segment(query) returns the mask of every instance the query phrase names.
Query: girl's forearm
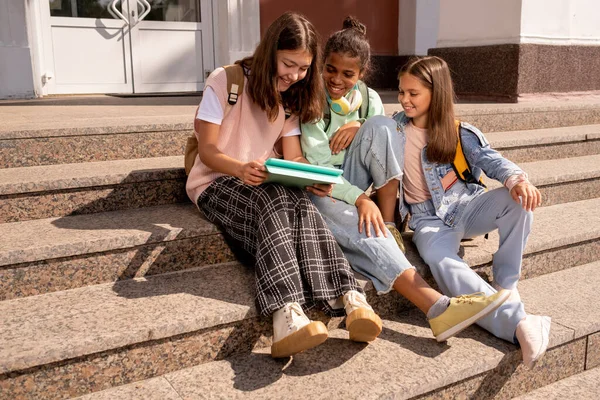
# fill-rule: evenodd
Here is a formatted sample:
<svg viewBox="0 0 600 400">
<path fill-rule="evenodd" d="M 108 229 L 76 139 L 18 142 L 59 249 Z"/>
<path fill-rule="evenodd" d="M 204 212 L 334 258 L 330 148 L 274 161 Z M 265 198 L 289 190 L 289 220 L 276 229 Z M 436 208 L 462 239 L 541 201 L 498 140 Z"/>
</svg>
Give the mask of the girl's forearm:
<svg viewBox="0 0 600 400">
<path fill-rule="evenodd" d="M 204 146 L 203 150 L 199 153 L 202 163 L 212 170 L 232 176 L 239 177 L 243 164 L 242 162 L 223 153 L 215 146 L 209 143 L 208 145 Z"/>
</svg>

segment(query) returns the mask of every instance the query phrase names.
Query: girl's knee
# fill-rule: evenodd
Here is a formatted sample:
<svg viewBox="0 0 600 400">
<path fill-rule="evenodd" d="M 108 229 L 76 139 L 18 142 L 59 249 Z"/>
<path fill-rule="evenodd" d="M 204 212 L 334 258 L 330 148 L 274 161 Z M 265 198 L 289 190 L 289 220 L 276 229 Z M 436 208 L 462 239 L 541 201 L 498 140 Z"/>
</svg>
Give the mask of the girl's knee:
<svg viewBox="0 0 600 400">
<path fill-rule="evenodd" d="M 426 264 L 432 269 L 437 269 L 440 267 L 443 260 L 446 256 L 441 252 L 431 248 L 424 251 L 419 250 L 420 255 Z"/>
<path fill-rule="evenodd" d="M 362 124 L 361 129 L 364 130 L 365 134 L 368 133 L 372 135 L 382 135 L 380 134 L 388 135 L 393 132 L 397 132 L 397 123 L 392 119 L 388 117 L 382 115 L 378 115 L 369 118 Z"/>
</svg>

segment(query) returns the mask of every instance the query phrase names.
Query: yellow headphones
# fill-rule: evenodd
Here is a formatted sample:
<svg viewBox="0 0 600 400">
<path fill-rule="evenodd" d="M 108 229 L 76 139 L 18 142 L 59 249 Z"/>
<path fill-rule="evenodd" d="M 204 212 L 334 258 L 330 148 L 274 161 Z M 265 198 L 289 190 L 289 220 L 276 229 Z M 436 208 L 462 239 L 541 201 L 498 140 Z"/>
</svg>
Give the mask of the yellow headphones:
<svg viewBox="0 0 600 400">
<path fill-rule="evenodd" d="M 345 116 L 359 109 L 362 103 L 362 96 L 356 85 L 346 96 L 343 96 L 339 99 L 332 99 L 328 93 L 327 97 L 332 111 L 339 115 Z"/>
</svg>

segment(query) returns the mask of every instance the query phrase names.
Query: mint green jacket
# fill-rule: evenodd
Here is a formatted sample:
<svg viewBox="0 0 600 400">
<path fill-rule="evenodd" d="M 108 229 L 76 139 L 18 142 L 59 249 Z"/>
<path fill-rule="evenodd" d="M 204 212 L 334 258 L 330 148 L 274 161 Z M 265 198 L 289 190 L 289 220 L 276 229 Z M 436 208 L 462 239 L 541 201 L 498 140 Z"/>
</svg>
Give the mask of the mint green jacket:
<svg viewBox="0 0 600 400">
<path fill-rule="evenodd" d="M 334 134 L 340 127 L 349 122 L 360 120 L 358 110 L 344 116 L 342 116 L 331 111 L 331 119 L 330 124 L 326 132 L 324 131 L 325 123 L 323 119 L 314 124 L 302 124 L 301 129 L 302 133 L 301 138 L 302 151 L 305 158 L 312 164 L 322 166 L 335 167 L 339 168 L 342 166 L 346 152 L 346 150 L 342 150 L 339 154 L 333 155 L 329 147 L 329 143 Z M 346 202 L 346 203 L 354 205 L 357 199 L 363 192 L 361 189 L 351 184 L 344 178 L 344 183 L 334 185 L 332 193 L 332 197 Z M 377 92 L 368 87 L 369 101 L 368 112 L 366 118 L 385 114 L 382 101 Z"/>
</svg>

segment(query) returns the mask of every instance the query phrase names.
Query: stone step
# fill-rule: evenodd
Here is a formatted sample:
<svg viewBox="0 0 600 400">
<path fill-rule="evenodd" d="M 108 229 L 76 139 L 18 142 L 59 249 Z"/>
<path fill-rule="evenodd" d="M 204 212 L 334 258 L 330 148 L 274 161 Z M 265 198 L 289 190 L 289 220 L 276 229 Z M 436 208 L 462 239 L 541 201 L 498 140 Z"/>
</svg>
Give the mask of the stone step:
<svg viewBox="0 0 600 400">
<path fill-rule="evenodd" d="M 456 104 L 455 111 L 457 119 L 468 122 L 477 127 L 483 132 L 493 132 L 514 131 L 586 125 L 600 124 L 600 102 L 597 98 L 592 100 L 546 101 L 526 102 L 514 104 L 472 103 Z M 393 93 L 384 97 L 384 107 L 386 114 L 390 115 L 401 108 L 396 99 L 397 94 Z"/>
<path fill-rule="evenodd" d="M 198 210 L 191 203 L 169 205 L 110 212 L 0 224 L 0 235 L 3 239 L 0 243 L 0 299 L 5 299 L 68 289 L 83 286 L 175 271 L 234 260 L 234 256 L 217 228 L 200 217 Z"/>
<path fill-rule="evenodd" d="M 600 392 L 600 368 L 595 368 L 561 380 L 531 392 L 522 396 L 517 397 L 515 400 L 596 400 Z"/>
<path fill-rule="evenodd" d="M 193 127 L 191 122 L 183 123 L 127 126 L 121 127 L 110 127 L 76 128 L 35 131 L 11 132 L 0 132 L 0 168 L 10 168 L 116 160 L 142 158 L 177 156 L 183 155 L 187 138 L 193 133 Z M 193 110 L 191 112 L 186 121 L 193 117 Z"/>
<path fill-rule="evenodd" d="M 0 118 L 3 122 L 0 132 L 0 169 L 31 166 L 182 155 L 187 138 L 193 131 L 192 119 L 197 99 L 177 105 L 158 106 L 154 105 L 125 107 L 121 105 L 61 105 L 29 107 L 19 106 L 6 106 L 0 109 Z M 526 104 L 458 104 L 456 108 L 457 118 L 474 124 L 484 132 L 513 131 L 583 125 L 600 124 L 600 101 L 572 101 L 568 102 L 546 102 Z M 401 108 L 395 99 L 396 94 L 386 96 L 385 110 L 388 115 Z"/>
<path fill-rule="evenodd" d="M 154 376 L 227 356 L 232 353 L 270 345 L 271 323 L 268 318 L 258 318 L 254 304 L 253 271 L 235 262 L 145 278 L 140 278 L 0 302 L 0 343 L 0 383 L 3 397 L 42 399 L 62 398 Z M 318 314 L 333 330 L 341 324 L 342 318 L 329 319 Z M 35 382 L 33 389 L 28 382 Z"/>
<path fill-rule="evenodd" d="M 563 158 L 600 154 L 600 125 L 585 125 L 581 126 L 572 126 L 557 128 L 540 129 L 486 133 L 486 137 L 490 142 L 491 146 L 501 152 L 503 156 L 517 163 Z"/>
<path fill-rule="evenodd" d="M 172 156 L 140 159 L 82 163 L 0 169 L 0 223 L 20 221 L 78 214 L 85 214 L 182 202 L 189 202 L 185 189 L 186 176 L 183 167 L 183 156 Z"/>
<path fill-rule="evenodd" d="M 331 330 L 329 339 L 322 345 L 288 359 L 272 360 L 268 348 L 246 349 L 214 361 L 166 373 L 161 376 L 85 396 L 85 400 L 140 398 L 148 399 L 171 398 L 200 399 L 217 397 L 230 399 L 243 398 L 272 399 L 332 398 L 367 399 L 393 398 L 398 399 L 480 398 L 510 399 L 596 367 L 590 360 L 597 360 L 600 353 L 600 305 L 597 301 L 597 288 L 600 283 L 600 261 L 521 282 L 520 288 L 521 295 L 529 313 L 543 313 L 553 318 L 548 354 L 530 371 L 521 364 L 521 355 L 515 346 L 495 338 L 477 327 L 471 327 L 444 343 L 434 342 L 423 315 L 416 311 L 406 312 L 384 320 L 384 330 L 376 341 L 368 345 L 350 342 L 344 329 Z M 81 390 L 96 390 L 102 386 L 95 375 Z M 72 393 L 77 390 L 78 381 L 70 376 Z M 128 379 L 120 375 L 121 382 Z"/>
<path fill-rule="evenodd" d="M 0 169 L 0 223 L 21 221 L 79 214 L 84 214 L 189 201 L 185 192 L 185 176 L 182 156 L 172 156 L 142 159 L 122 160 Z M 521 167 L 529 173 L 531 181 L 542 190 L 544 204 L 549 205 L 600 197 L 600 154 L 562 159 L 520 163 Z M 488 185 L 492 188 L 500 186 L 497 182 L 489 180 Z M 512 143 L 514 139 L 508 139 L 498 143 Z"/>
<path fill-rule="evenodd" d="M 552 205 L 596 198 L 600 197 L 600 154 L 584 156 L 531 162 L 518 163 L 520 167 L 528 173 L 530 181 L 539 189 L 542 195 L 542 205 Z M 488 178 L 484 181 L 490 190 L 502 186 L 499 182 Z"/>
<path fill-rule="evenodd" d="M 149 275 L 153 275 L 234 260 L 234 255 L 216 227 L 201 218 L 193 204 L 175 204 L 146 208 L 0 224 L 0 299 L 8 299 Z M 600 198 L 540 208 L 536 210 L 533 231 L 526 249 L 523 272 L 527 276 L 534 276 L 598 259 L 600 252 L 600 215 L 596 212 L 600 206 Z M 466 261 L 483 274 L 489 274 L 489 264 L 498 244 L 497 233 L 492 233 L 489 240 L 479 238 L 464 242 L 461 250 Z M 427 277 L 428 271 L 410 240 L 410 234 L 406 234 L 405 241 L 408 245 L 407 257 Z"/>
</svg>

